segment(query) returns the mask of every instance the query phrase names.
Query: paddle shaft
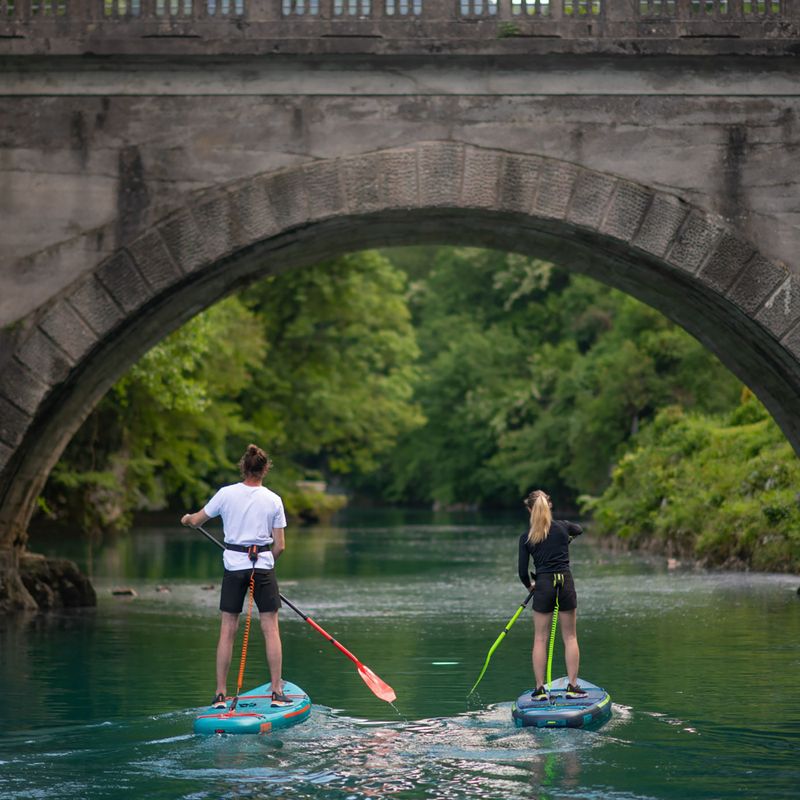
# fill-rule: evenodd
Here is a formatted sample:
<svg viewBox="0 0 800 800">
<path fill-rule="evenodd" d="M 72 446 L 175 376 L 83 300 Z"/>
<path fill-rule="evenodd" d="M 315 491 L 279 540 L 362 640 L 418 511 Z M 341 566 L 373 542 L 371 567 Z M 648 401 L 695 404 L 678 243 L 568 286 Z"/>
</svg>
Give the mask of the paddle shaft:
<svg viewBox="0 0 800 800">
<path fill-rule="evenodd" d="M 482 679 L 488 667 L 491 657 L 531 599 L 535 590 L 531 588 L 530 592 L 509 621 L 501 633 L 490 648 L 488 652 L 481 672 L 469 693 L 471 695 Z"/>
</svg>

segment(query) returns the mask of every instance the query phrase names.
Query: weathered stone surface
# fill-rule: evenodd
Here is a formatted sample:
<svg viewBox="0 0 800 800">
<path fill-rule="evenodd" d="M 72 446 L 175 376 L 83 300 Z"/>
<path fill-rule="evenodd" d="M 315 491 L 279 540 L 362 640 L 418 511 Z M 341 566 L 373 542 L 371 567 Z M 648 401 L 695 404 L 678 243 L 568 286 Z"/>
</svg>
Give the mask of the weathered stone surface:
<svg viewBox="0 0 800 800">
<path fill-rule="evenodd" d="M 172 259 L 167 248 L 158 231 L 152 230 L 137 239 L 129 245 L 127 249 L 134 260 L 139 272 L 153 289 L 162 290 L 170 286 L 180 279 L 182 274 Z"/>
<path fill-rule="evenodd" d="M 692 213 L 679 232 L 668 254 L 667 259 L 670 263 L 689 272 L 695 272 L 712 250 L 722 230 L 720 226 L 699 213 Z"/>
<path fill-rule="evenodd" d="M 187 209 L 174 214 L 158 226 L 158 230 L 173 260 L 183 273 L 190 273 L 202 266 L 208 264 L 211 260 L 206 245 L 204 234 L 199 228 L 192 215 Z"/>
<path fill-rule="evenodd" d="M 16 356 L 20 362 L 43 382 L 52 385 L 59 383 L 67 377 L 71 366 L 65 354 L 40 330 L 36 327 L 28 336 L 17 351 Z"/>
<path fill-rule="evenodd" d="M 209 262 L 215 261 L 231 253 L 237 247 L 237 226 L 233 218 L 229 194 L 221 192 L 206 200 L 193 204 L 191 208 L 192 215 L 199 229 L 202 233 L 205 260 Z"/>
<path fill-rule="evenodd" d="M 367 213 L 381 208 L 384 202 L 382 190 L 383 184 L 383 177 L 380 170 L 381 164 L 374 156 L 366 156 L 347 159 L 342 162 L 342 169 L 346 190 L 348 207 L 352 212 L 361 213 Z"/>
<path fill-rule="evenodd" d="M 746 266 L 737 280 L 727 293 L 727 297 L 749 314 L 755 313 L 768 298 L 788 276 L 788 270 L 766 259 L 760 255 L 756 255 Z"/>
<path fill-rule="evenodd" d="M 534 205 L 534 212 L 545 217 L 561 219 L 565 216 L 579 171 L 577 167 L 571 164 L 553 161 L 544 161 L 541 168 L 539 184 Z"/>
<path fill-rule="evenodd" d="M 271 204 L 273 214 L 279 227 L 284 230 L 290 229 L 301 225 L 307 222 L 309 218 L 309 204 L 304 173 L 300 170 L 282 172 L 266 179 L 265 188 Z"/>
<path fill-rule="evenodd" d="M 132 261 L 126 252 L 122 251 L 114 255 L 99 268 L 96 273 L 98 280 L 125 312 L 129 313 L 136 310 L 150 298 L 152 291 L 136 269 Z"/>
<path fill-rule="evenodd" d="M 446 143 L 433 143 L 420 146 L 418 156 L 419 200 L 421 207 L 458 207 L 460 199 L 464 170 L 464 149 L 462 145 Z"/>
<path fill-rule="evenodd" d="M 644 219 L 633 241 L 634 245 L 644 251 L 660 257 L 664 256 L 670 243 L 672 242 L 688 213 L 688 209 L 685 204 L 673 197 L 656 195 L 648 209 Z"/>
<path fill-rule="evenodd" d="M 800 317 L 800 282 L 797 277 L 790 275 L 781 285 L 767 300 L 756 316 L 756 320 L 763 324 L 777 339 L 781 339 L 793 326 Z"/>
<path fill-rule="evenodd" d="M 4 469 L 9 462 L 11 458 L 13 452 L 13 448 L 1 442 L 0 443 L 0 470 Z"/>
<path fill-rule="evenodd" d="M 498 205 L 500 209 L 520 213 L 530 213 L 538 184 L 541 162 L 538 158 L 506 155 L 503 161 L 503 166 L 499 189 L 499 200 Z"/>
<path fill-rule="evenodd" d="M 101 336 L 109 332 L 122 319 L 123 314 L 119 306 L 94 275 L 90 275 L 87 279 L 78 286 L 68 297 L 69 302 L 97 335 Z"/>
<path fill-rule="evenodd" d="M 87 577 L 82 574 L 75 563 L 67 559 L 49 558 L 34 553 L 24 553 L 20 559 L 20 574 L 23 584 L 41 610 L 61 608 L 92 607 L 96 605 L 96 593 Z"/>
<path fill-rule="evenodd" d="M 66 301 L 62 300 L 56 303 L 47 313 L 40 322 L 40 328 L 63 350 L 67 353 L 71 361 L 75 363 L 87 353 L 95 344 L 97 339 L 94 333 Z"/>
<path fill-rule="evenodd" d="M 753 248 L 748 243 L 736 236 L 725 232 L 718 241 L 714 252 L 698 272 L 698 277 L 702 281 L 721 293 L 725 293 L 732 285 L 753 255 Z"/>
<path fill-rule="evenodd" d="M 502 158 L 500 153 L 469 147 L 465 149 L 464 164 L 464 172 L 461 193 L 461 202 L 466 207 L 495 208 L 497 204 L 498 187 L 502 163 Z"/>
<path fill-rule="evenodd" d="M 412 149 L 397 149 L 380 155 L 380 168 L 383 178 L 383 193 L 386 206 L 390 208 L 414 208 L 418 206 L 419 191 L 417 169 L 417 152 Z"/>
<path fill-rule="evenodd" d="M 314 190 L 309 193 L 309 212 L 311 219 L 319 220 L 335 216 L 342 213 L 346 208 L 346 199 L 339 162 L 321 162 L 304 168 L 304 183 L 309 186 L 313 186 Z"/>
<path fill-rule="evenodd" d="M 615 183 L 614 179 L 609 176 L 582 170 L 578 175 L 574 190 L 567 214 L 568 221 L 578 225 L 593 228 L 598 228 L 612 194 Z"/>
<path fill-rule="evenodd" d="M 26 414 L 10 403 L 4 398 L 0 396 L 0 441 L 9 446 L 13 447 L 19 444 L 31 421 L 31 417 Z"/>
<path fill-rule="evenodd" d="M 230 190 L 230 197 L 232 213 L 237 222 L 237 244 L 243 247 L 270 237 L 278 231 L 278 225 L 269 200 L 263 180 L 257 179 L 245 183 Z"/>
<path fill-rule="evenodd" d="M 2 384 L 0 384 L 0 394 L 12 401 L 14 405 L 31 415 L 35 414 L 38 406 L 48 392 L 50 387 L 44 383 L 35 375 L 13 358 L 2 371 Z"/>
<path fill-rule="evenodd" d="M 653 193 L 641 186 L 622 181 L 617 181 L 603 221 L 600 230 L 619 240 L 626 241 L 631 241 L 641 226 L 648 209 L 653 200 Z"/>
</svg>

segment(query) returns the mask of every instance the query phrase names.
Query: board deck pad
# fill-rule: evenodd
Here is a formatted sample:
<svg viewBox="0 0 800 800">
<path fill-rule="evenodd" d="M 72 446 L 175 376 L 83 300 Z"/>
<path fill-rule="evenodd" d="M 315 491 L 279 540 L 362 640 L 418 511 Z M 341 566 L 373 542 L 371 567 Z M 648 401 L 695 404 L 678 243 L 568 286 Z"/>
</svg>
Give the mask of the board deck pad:
<svg viewBox="0 0 800 800">
<path fill-rule="evenodd" d="M 561 677 L 550 684 L 549 700 L 532 700 L 532 688 L 518 697 L 512 710 L 512 715 L 517 727 L 555 728 L 559 727 L 582 728 L 596 728 L 605 723 L 611 715 L 612 707 L 610 695 L 604 689 L 582 679 L 577 682 L 588 694 L 583 698 L 567 698 L 565 692 L 568 681 L 567 677 Z"/>
<path fill-rule="evenodd" d="M 300 723 L 307 719 L 311 711 L 311 702 L 309 696 L 301 688 L 290 682 L 284 680 L 284 693 L 292 702 L 290 706 L 271 707 L 271 683 L 264 684 L 240 695 L 235 709 L 231 711 L 232 697 L 226 698 L 226 710 L 207 707 L 196 717 L 194 724 L 194 734 L 253 734 L 266 733 Z"/>
</svg>

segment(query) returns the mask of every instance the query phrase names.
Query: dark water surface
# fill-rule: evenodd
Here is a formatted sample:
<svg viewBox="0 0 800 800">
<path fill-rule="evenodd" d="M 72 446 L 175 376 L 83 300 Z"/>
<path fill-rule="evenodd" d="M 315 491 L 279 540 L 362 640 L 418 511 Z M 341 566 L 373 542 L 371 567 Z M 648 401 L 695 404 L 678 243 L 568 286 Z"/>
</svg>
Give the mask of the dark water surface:
<svg viewBox="0 0 800 800">
<path fill-rule="evenodd" d="M 396 710 L 373 697 L 351 663 L 286 608 L 281 615 L 286 677 L 308 690 L 315 707 L 308 723 L 273 735 L 201 738 L 191 735 L 193 716 L 213 696 L 220 553 L 196 533 L 178 527 L 141 530 L 102 547 L 38 536 L 31 549 L 73 557 L 92 573 L 100 598 L 97 610 L 0 619 L 0 798 L 186 798 L 539 798 L 796 798 L 800 796 L 800 607 L 797 576 L 709 573 L 686 568 L 668 571 L 664 560 L 607 553 L 585 537 L 571 547 L 578 592 L 582 676 L 611 691 L 614 718 L 597 732 L 515 730 L 510 717 L 511 700 L 531 685 L 529 612 L 520 619 L 494 657 L 475 702 L 465 700 L 487 650 L 526 594 L 515 577 L 517 523 L 414 519 L 397 515 L 351 516 L 337 527 L 289 528 L 288 549 L 279 566 L 283 592 L 397 690 Z M 255 629 L 247 663 L 246 688 L 267 681 L 262 640 Z M 112 587 L 135 588 L 137 598 L 112 597 Z M 560 645 L 553 676 L 563 673 Z M 236 646 L 230 690 L 239 664 Z"/>
</svg>

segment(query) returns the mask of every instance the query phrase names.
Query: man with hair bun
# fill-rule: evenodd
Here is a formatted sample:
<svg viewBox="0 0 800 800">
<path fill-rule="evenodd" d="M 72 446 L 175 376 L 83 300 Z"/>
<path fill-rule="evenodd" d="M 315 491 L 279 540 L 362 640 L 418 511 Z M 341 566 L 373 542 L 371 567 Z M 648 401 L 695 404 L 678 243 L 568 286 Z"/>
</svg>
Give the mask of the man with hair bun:
<svg viewBox="0 0 800 800">
<path fill-rule="evenodd" d="M 261 484 L 272 465 L 269 456 L 257 445 L 249 444 L 239 463 L 242 481 L 222 487 L 200 511 L 182 516 L 182 524 L 197 527 L 214 517 L 222 516 L 225 551 L 223 556 L 224 572 L 220 597 L 221 625 L 216 657 L 216 690 L 212 707 L 225 708 L 227 677 L 231 662 L 234 639 L 252 574 L 254 578 L 254 599 L 259 611 L 260 622 L 265 641 L 272 691 L 272 706 L 290 705 L 291 701 L 284 695 L 282 679 L 282 647 L 278 624 L 278 611 L 281 605 L 278 583 L 275 574 L 275 563 L 285 548 L 285 514 L 281 497 Z"/>
</svg>

